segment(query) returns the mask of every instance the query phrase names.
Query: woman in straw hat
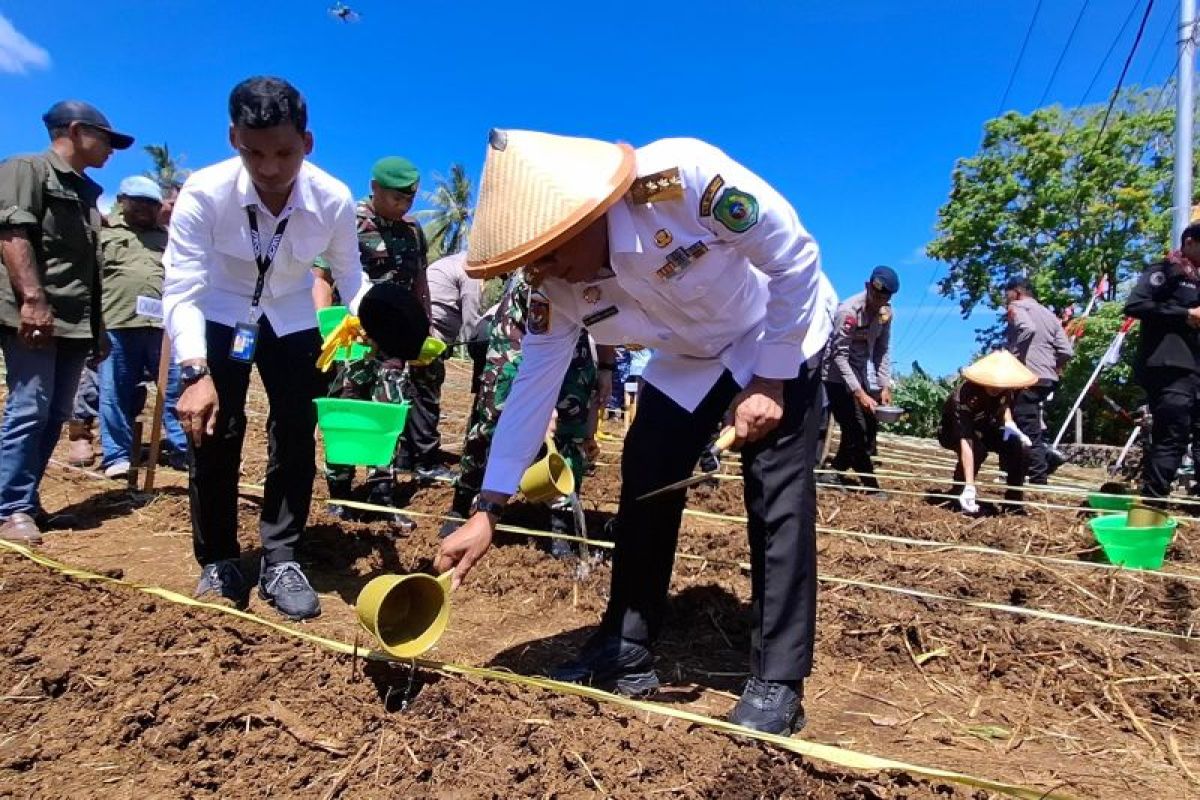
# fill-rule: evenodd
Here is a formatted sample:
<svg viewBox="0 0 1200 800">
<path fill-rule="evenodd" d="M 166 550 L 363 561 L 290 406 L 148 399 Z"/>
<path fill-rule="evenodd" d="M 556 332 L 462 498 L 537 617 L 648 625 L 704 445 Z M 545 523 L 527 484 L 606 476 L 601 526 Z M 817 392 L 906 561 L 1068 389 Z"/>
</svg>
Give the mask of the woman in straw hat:
<svg viewBox="0 0 1200 800">
<path fill-rule="evenodd" d="M 611 686 L 626 694 L 648 694 L 659 686 L 651 649 L 661 629 L 686 491 L 682 488 L 643 499 L 643 495 L 691 475 L 713 429 L 728 412 L 742 450 L 752 569 L 753 617 L 751 676 L 731 719 L 737 724 L 777 733 L 802 726 L 802 681 L 811 671 L 816 597 L 813 460 L 818 416 L 813 410 L 819 384 L 816 367 L 831 329 L 836 298 L 821 272 L 817 245 L 788 203 L 764 181 L 709 144 L 687 139 L 662 140 L 636 151 L 627 145 L 523 131 L 491 132 L 468 258 L 468 272 L 483 278 L 524 264 L 532 283 L 524 359 L 499 423 L 476 513 L 442 544 L 436 563 L 440 570 L 454 568 L 457 584 L 489 547 L 499 514 L 538 448 L 579 331 L 585 327 L 599 344 L 637 343 L 656 351 L 645 372 L 640 408 L 625 441 L 610 600 L 599 629 L 576 658 L 550 673 L 558 679 Z"/>
<path fill-rule="evenodd" d="M 999 453 L 1000 466 L 1007 474 L 1006 501 L 1019 501 L 1024 497 L 1020 488 L 1024 484 L 1031 441 L 1015 424 L 1011 411 L 1015 394 L 1037 383 L 1037 376 L 1005 349 L 988 354 L 962 370 L 963 381 L 952 392 L 944 404 L 938 442 L 958 456 L 954 477 L 955 484 L 964 486 L 958 501 L 962 511 L 972 515 L 979 512 L 975 483 L 976 472 L 991 451 Z"/>
</svg>

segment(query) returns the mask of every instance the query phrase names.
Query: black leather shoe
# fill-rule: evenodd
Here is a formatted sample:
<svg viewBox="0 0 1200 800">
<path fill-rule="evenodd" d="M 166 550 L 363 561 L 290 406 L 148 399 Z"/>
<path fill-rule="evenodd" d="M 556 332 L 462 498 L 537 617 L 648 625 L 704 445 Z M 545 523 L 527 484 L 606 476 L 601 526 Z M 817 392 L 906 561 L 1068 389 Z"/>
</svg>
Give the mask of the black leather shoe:
<svg viewBox="0 0 1200 800">
<path fill-rule="evenodd" d="M 259 596 L 274 606 L 282 614 L 292 620 L 302 620 L 318 616 L 321 611 L 319 599 L 300 567 L 295 561 L 287 561 L 272 565 L 268 565 L 263 561 L 259 583 Z"/>
<path fill-rule="evenodd" d="M 776 734 L 790 734 L 802 729 L 806 721 L 802 705 L 802 684 L 798 683 L 768 681 L 752 676 L 747 682 L 742 694 L 729 719 L 731 723 L 753 730 Z"/>
<path fill-rule="evenodd" d="M 204 565 L 194 596 L 207 602 L 215 602 L 225 605 L 231 605 L 236 608 L 243 609 L 247 606 L 249 591 L 237 561 L 233 559 L 227 559 Z"/>
<path fill-rule="evenodd" d="M 42 531 L 67 530 L 73 530 L 81 527 L 81 520 L 77 515 L 68 513 L 58 513 L 52 514 L 42 509 L 38 509 L 32 516 L 38 528 Z"/>
<path fill-rule="evenodd" d="M 612 634 L 597 634 L 585 645 L 577 658 L 563 664 L 549 672 L 552 679 L 566 682 L 593 685 L 599 688 L 614 689 L 620 694 L 633 697 L 649 695 L 659 689 L 660 683 L 653 666 L 654 657 L 650 649 Z"/>
</svg>

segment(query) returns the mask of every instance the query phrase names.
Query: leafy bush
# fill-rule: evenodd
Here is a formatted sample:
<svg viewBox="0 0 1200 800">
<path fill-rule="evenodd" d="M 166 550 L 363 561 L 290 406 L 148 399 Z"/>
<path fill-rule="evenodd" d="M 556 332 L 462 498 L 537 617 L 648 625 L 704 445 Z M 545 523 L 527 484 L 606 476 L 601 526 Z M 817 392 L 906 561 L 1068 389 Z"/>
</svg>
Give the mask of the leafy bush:
<svg viewBox="0 0 1200 800">
<path fill-rule="evenodd" d="M 885 424 L 881 427 L 891 432 L 929 438 L 935 437 L 940 423 L 942 408 L 954 385 L 955 378 L 951 376 L 939 378 L 932 377 L 914 360 L 910 374 L 898 376 L 893 393 L 893 403 L 905 409 L 907 413 L 898 422 Z"/>
</svg>

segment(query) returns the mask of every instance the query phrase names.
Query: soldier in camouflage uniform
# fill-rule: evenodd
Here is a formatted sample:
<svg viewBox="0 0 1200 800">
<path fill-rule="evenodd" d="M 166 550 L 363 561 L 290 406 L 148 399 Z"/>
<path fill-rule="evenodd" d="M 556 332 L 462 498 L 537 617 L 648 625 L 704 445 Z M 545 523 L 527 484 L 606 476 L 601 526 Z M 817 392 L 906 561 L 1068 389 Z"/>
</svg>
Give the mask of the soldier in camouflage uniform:
<svg viewBox="0 0 1200 800">
<path fill-rule="evenodd" d="M 369 279 L 374 283 L 390 281 L 416 293 L 428 315 L 430 306 L 426 274 L 426 240 L 420 225 L 407 217 L 419 184 L 419 173 L 409 160 L 397 157 L 388 157 L 377 161 L 372 170 L 371 196 L 359 202 L 356 213 L 361 263 Z M 420 387 L 445 367 L 440 360 L 426 368 L 405 365 L 403 361 L 373 357 L 341 364 L 330 388 L 331 397 L 398 403 L 408 398 L 413 404 L 399 451 L 404 453 L 419 410 Z M 393 504 L 394 468 L 373 468 L 367 476 L 370 487 L 368 502 L 384 505 Z M 355 471 L 354 465 L 327 464 L 325 470 L 331 499 L 349 499 Z M 329 281 L 328 273 L 316 265 L 318 278 Z M 340 516 L 346 516 L 346 509 L 333 505 L 330 510 Z M 402 527 L 412 527 L 411 521 L 400 518 Z"/>
<path fill-rule="evenodd" d="M 485 366 L 468 425 L 460 463 L 451 515 L 465 518 L 481 486 L 494 433 L 521 360 L 521 340 L 525 333 L 530 286 L 521 271 L 510 278 L 495 314 L 490 334 Z M 597 389 L 597 366 L 592 354 L 587 332 L 583 331 L 578 339 L 572 361 L 563 381 L 556 407 L 555 445 L 572 469 L 578 495 L 585 474 L 590 467 L 589 453 L 594 447 L 594 412 L 592 403 Z M 561 501 L 552 508 L 552 529 L 559 532 L 573 531 L 573 517 L 569 506 Z M 571 553 L 570 544 L 553 539 L 551 550 L 557 556 Z"/>
</svg>

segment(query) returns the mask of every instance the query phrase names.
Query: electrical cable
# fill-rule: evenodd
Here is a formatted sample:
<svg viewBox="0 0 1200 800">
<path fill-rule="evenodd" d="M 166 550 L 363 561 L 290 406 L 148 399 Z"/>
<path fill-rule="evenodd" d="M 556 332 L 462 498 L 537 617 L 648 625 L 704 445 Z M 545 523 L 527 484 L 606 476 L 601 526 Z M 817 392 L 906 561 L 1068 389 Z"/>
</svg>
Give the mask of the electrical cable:
<svg viewBox="0 0 1200 800">
<path fill-rule="evenodd" d="M 1084 0 L 1062 50 L 1055 64 L 1049 79 L 1038 103 L 1038 107 L 1044 106 L 1059 71 L 1070 48 L 1090 1 L 1091 0 Z"/>
<path fill-rule="evenodd" d="M 996 114 L 997 118 L 1002 114 L 1025 54 L 1042 7 L 1042 0 L 1037 0 L 1033 15 L 1026 30 L 1018 56 L 1010 75 Z"/>
</svg>

